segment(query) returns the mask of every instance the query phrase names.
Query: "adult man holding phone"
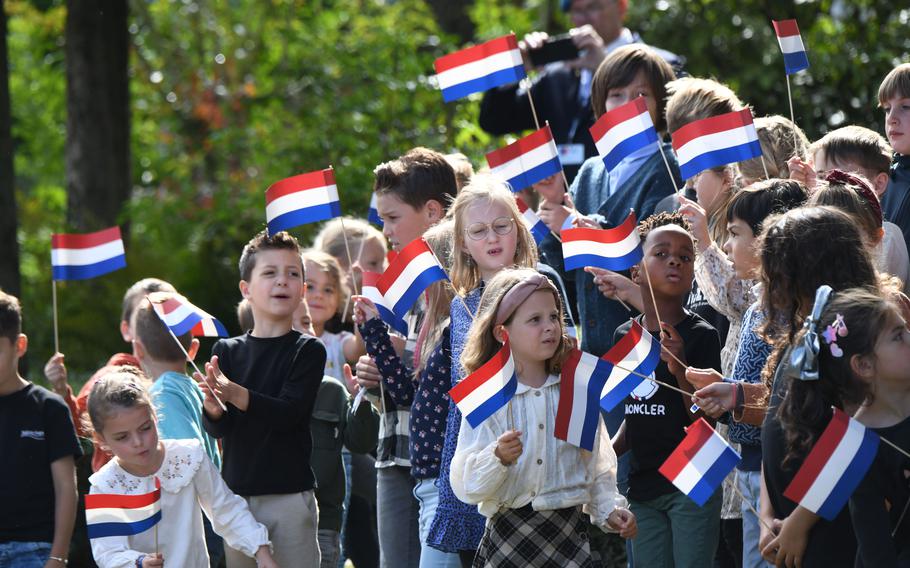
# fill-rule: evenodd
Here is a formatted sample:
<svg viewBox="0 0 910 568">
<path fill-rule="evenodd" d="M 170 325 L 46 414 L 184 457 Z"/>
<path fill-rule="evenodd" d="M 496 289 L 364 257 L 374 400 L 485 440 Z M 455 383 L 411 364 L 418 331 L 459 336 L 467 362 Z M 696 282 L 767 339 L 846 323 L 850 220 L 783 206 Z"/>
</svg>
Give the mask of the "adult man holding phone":
<svg viewBox="0 0 910 568">
<path fill-rule="evenodd" d="M 562 9 L 568 12 L 574 27 L 565 35 L 552 38 L 544 32 L 531 32 L 519 44 L 528 71 L 535 69 L 540 71 L 531 88 L 541 126 L 548 120 L 559 150 L 567 178 L 570 183 L 584 160 L 598 154 L 588 131 L 595 119 L 590 105 L 590 87 L 594 72 L 609 52 L 623 45 L 641 42 L 641 38 L 622 25 L 628 6 L 628 0 L 561 0 Z M 488 132 L 498 135 L 516 133 L 535 128 L 534 120 L 526 90 L 516 83 L 485 92 L 481 106 L 480 125 Z M 672 53 L 655 48 L 679 73 L 685 59 Z"/>
</svg>

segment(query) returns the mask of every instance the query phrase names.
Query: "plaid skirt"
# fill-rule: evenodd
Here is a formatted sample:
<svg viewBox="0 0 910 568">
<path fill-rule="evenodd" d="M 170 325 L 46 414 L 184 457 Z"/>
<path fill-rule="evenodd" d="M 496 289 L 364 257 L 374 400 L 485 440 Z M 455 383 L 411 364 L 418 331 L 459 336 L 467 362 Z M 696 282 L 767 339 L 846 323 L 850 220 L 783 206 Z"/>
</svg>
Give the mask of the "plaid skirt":
<svg viewBox="0 0 910 568">
<path fill-rule="evenodd" d="M 534 511 L 530 504 L 518 509 L 509 509 L 499 512 L 487 521 L 483 536 L 471 568 L 595 568 L 590 549 L 586 524 L 579 507 L 545 511 Z"/>
</svg>

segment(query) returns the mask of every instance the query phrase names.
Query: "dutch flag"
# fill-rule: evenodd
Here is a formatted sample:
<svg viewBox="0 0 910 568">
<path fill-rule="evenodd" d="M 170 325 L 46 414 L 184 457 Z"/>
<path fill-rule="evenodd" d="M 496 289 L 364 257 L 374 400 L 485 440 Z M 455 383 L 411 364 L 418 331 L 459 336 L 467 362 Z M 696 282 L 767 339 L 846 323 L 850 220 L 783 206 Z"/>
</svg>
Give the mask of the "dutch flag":
<svg viewBox="0 0 910 568">
<path fill-rule="evenodd" d="M 150 297 L 150 301 L 155 312 L 166 326 L 178 337 L 190 331 L 194 337 L 224 337 L 228 335 L 226 328 L 213 316 L 189 302 L 185 297 L 178 297 L 170 296 L 161 301 L 155 301 L 155 297 Z"/>
<path fill-rule="evenodd" d="M 522 190 L 546 178 L 562 171 L 558 150 L 556 146 L 550 129 L 548 125 L 526 136 L 503 148 L 491 152 L 486 155 L 487 162 L 491 169 L 491 173 L 505 178 L 515 192 Z"/>
<path fill-rule="evenodd" d="M 377 202 L 377 197 L 375 193 L 372 193 L 368 212 L 368 221 L 381 228 L 385 225 L 378 213 Z"/>
<path fill-rule="evenodd" d="M 806 52 L 797 23 L 795 19 L 778 21 L 772 21 L 779 44 L 784 57 L 786 75 L 789 75 L 808 68 L 809 64 Z"/>
<path fill-rule="evenodd" d="M 126 266 L 124 245 L 119 227 L 115 226 L 101 231 L 85 234 L 53 234 L 51 240 L 52 280 L 79 280 L 93 278 L 117 270 Z"/>
<path fill-rule="evenodd" d="M 740 455 L 702 418 L 687 428 L 686 437 L 667 459 L 659 469 L 660 473 L 697 504 L 701 507 L 710 498 L 725 478 L 741 460 Z"/>
<path fill-rule="evenodd" d="M 339 198 L 333 170 L 326 169 L 293 176 L 276 182 L 269 187 L 266 193 L 266 214 L 268 231 L 271 235 L 301 225 L 330 219 L 341 215 Z"/>
<path fill-rule="evenodd" d="M 116 494 L 90 494 L 85 496 L 85 506 L 88 537 L 92 539 L 115 536 L 129 536 L 139 534 L 151 528 L 161 520 L 161 493 L 159 481 L 156 477 L 155 482 L 156 489 L 151 492 L 143 494 L 130 495 Z"/>
<path fill-rule="evenodd" d="M 445 102 L 450 102 L 474 93 L 481 92 L 506 84 L 518 81 L 526 77 L 522 57 L 514 34 L 510 34 L 439 58 L 435 62 L 436 77 Z"/>
<path fill-rule="evenodd" d="M 646 104 L 644 97 L 639 97 L 634 100 L 610 111 L 601 116 L 589 130 L 593 138 L 599 154 L 602 158 L 607 169 L 612 170 L 627 156 L 658 141 L 658 136 Z"/>
<path fill-rule="evenodd" d="M 504 344 L 493 358 L 465 378 L 449 391 L 449 395 L 470 425 L 475 428 L 490 416 L 507 404 L 517 390 L 517 378 L 509 341 L 507 336 Z"/>
<path fill-rule="evenodd" d="M 600 396 L 600 405 L 606 411 L 610 411 L 632 393 L 644 379 L 627 371 L 632 371 L 644 376 L 649 376 L 654 372 L 660 361 L 660 343 L 637 322 L 633 319 L 629 332 L 608 351 L 602 358 L 613 365 Z"/>
<path fill-rule="evenodd" d="M 408 333 L 408 328 L 405 320 L 396 316 L 386 304 L 386 300 L 378 289 L 377 285 L 381 275 L 377 273 L 366 271 L 362 271 L 362 287 L 361 294 L 373 302 L 377 309 L 380 315 L 380 319 L 401 335 L 407 337 Z"/>
<path fill-rule="evenodd" d="M 423 291 L 432 283 L 441 280 L 447 279 L 447 275 L 442 267 L 437 261 L 430 247 L 424 239 L 420 238 L 414 240 L 403 249 L 399 253 L 380 277 L 376 284 L 379 291 L 385 299 L 386 304 L 396 316 L 403 319 Z"/>
<path fill-rule="evenodd" d="M 643 256 L 635 215 L 631 213 L 621 225 L 611 229 L 571 228 L 562 230 L 562 245 L 564 260 L 564 266 L 566 271 L 592 266 L 616 271 L 627 269 L 640 261 Z"/>
<path fill-rule="evenodd" d="M 562 366 L 560 384 L 560 398 L 556 416 L 555 437 L 592 452 L 600 418 L 600 404 L 601 394 L 611 371 L 612 365 L 606 360 L 576 349 L 571 352 Z"/>
<path fill-rule="evenodd" d="M 533 210 L 529 208 L 522 198 L 516 195 L 516 203 L 521 214 L 522 222 L 529 231 L 538 245 L 549 234 L 549 230 L 546 225 L 536 214 Z"/>
<path fill-rule="evenodd" d="M 879 443 L 879 436 L 839 409 L 834 408 L 833 417 L 785 491 L 784 496 L 829 521 L 833 521 L 837 516 L 865 475 L 875 458 Z"/>
<path fill-rule="evenodd" d="M 689 123 L 672 133 L 672 145 L 677 154 L 682 178 L 688 179 L 707 169 L 754 158 L 762 155 L 761 148 L 753 122 L 751 110 L 747 108 L 741 110 L 696 121 Z"/>
</svg>

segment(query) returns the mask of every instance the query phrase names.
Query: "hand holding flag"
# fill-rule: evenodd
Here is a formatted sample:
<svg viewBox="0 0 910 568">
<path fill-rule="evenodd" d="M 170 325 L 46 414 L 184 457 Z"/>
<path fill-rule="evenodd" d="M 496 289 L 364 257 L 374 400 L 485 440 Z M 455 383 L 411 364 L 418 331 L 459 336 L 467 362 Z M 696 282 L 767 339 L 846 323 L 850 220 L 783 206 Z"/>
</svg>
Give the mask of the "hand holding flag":
<svg viewBox="0 0 910 568">
<path fill-rule="evenodd" d="M 448 278 L 443 268 L 439 263 L 425 239 L 417 238 L 401 250 L 377 281 L 376 286 L 383 297 L 387 306 L 398 318 L 403 319 L 423 291 L 434 282 Z"/>
</svg>

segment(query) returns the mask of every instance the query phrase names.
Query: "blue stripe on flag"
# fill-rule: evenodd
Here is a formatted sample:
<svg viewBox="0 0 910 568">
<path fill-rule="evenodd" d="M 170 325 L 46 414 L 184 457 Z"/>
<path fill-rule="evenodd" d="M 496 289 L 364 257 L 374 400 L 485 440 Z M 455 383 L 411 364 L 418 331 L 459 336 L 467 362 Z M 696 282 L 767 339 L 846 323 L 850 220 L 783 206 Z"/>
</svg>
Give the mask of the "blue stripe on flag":
<svg viewBox="0 0 910 568">
<path fill-rule="evenodd" d="M 805 50 L 800 52 L 786 53 L 783 54 L 786 74 L 792 74 L 808 68 L 809 64 Z"/>
<path fill-rule="evenodd" d="M 80 280 L 92 278 L 126 267 L 125 255 L 120 255 L 100 262 L 86 265 L 63 265 L 53 266 L 52 275 L 53 280 Z"/>
<path fill-rule="evenodd" d="M 829 521 L 834 521 L 866 474 L 874 459 L 879 445 L 879 437 L 869 429 L 865 429 L 863 439 L 857 452 L 846 469 L 829 494 L 820 508 L 817 514 Z"/>
<path fill-rule="evenodd" d="M 729 474 L 740 460 L 740 458 L 732 448 L 727 447 L 723 451 L 712 465 L 691 490 L 688 495 L 695 503 L 701 506 L 711 497 L 723 481 L 725 477 Z"/>
<path fill-rule="evenodd" d="M 680 171 L 683 179 L 688 179 L 707 169 L 741 161 L 757 157 L 761 155 L 761 149 L 759 141 L 755 140 L 747 143 L 704 153 L 680 165 Z"/>
<path fill-rule="evenodd" d="M 600 419 L 600 407 L 599 403 L 600 395 L 609 376 L 612 365 L 604 360 L 599 360 L 594 370 L 589 379 L 585 409 L 585 414 L 579 446 L 593 452 L 595 439 Z"/>
<path fill-rule="evenodd" d="M 169 325 L 172 332 L 178 337 L 191 331 L 192 329 L 203 318 L 197 313 L 194 312 L 189 314 L 181 321 L 173 325 Z"/>
<path fill-rule="evenodd" d="M 126 522 L 121 523 L 115 522 L 88 524 L 87 527 L 88 537 L 91 539 L 115 536 L 130 536 L 142 533 L 153 526 L 161 520 L 161 511 L 159 510 L 153 515 L 146 519 L 130 523 Z"/>
<path fill-rule="evenodd" d="M 545 223 L 544 224 L 542 221 L 537 223 L 532 227 L 530 231 L 535 240 L 535 243 L 539 245 L 542 240 L 549 234 L 549 230 Z"/>
<path fill-rule="evenodd" d="M 606 257 L 595 254 L 582 254 L 569 256 L 564 258 L 564 264 L 565 270 L 583 269 L 584 267 L 591 266 L 615 271 L 619 271 L 627 269 L 639 262 L 643 256 L 642 247 L 639 245 L 632 251 L 621 257 Z"/>
<path fill-rule="evenodd" d="M 630 395 L 645 379 L 631 374 L 629 374 L 622 380 L 601 399 L 600 404 L 601 408 L 609 413 L 616 405 L 624 401 L 626 397 Z"/>
<path fill-rule="evenodd" d="M 445 102 L 450 102 L 461 98 L 476 92 L 482 92 L 496 87 L 502 85 L 518 81 L 526 77 L 526 73 L 523 65 L 518 65 L 511 68 L 500 70 L 478 78 L 460 83 L 447 88 L 442 89 L 442 94 Z"/>
<path fill-rule="evenodd" d="M 622 159 L 634 152 L 651 144 L 658 140 L 656 131 L 653 127 L 649 127 L 648 129 L 624 140 L 613 148 L 610 153 L 603 157 L 604 163 L 608 171 L 616 167 Z"/>
<path fill-rule="evenodd" d="M 394 313 L 384 306 L 376 304 L 376 307 L 380 315 L 380 319 L 390 326 L 396 331 L 407 338 L 408 330 L 406 321 L 397 317 Z"/>
<path fill-rule="evenodd" d="M 399 317 L 403 319 L 415 302 L 421 293 L 432 283 L 447 278 L 446 274 L 438 264 L 434 264 L 426 269 L 415 278 L 408 288 L 392 308 L 392 312 Z"/>
<path fill-rule="evenodd" d="M 514 395 L 517 389 L 517 379 L 514 373 L 513 375 L 500 391 L 496 393 L 480 405 L 472 412 L 464 417 L 473 428 L 475 428 L 490 416 L 508 403 Z"/>
<path fill-rule="evenodd" d="M 552 159 L 542 163 L 508 180 L 513 192 L 518 192 L 548 177 L 560 172 L 562 168 L 558 156 Z"/>
<path fill-rule="evenodd" d="M 224 325 L 217 319 L 212 319 L 213 323 L 216 329 L 216 330 L 220 337 L 225 337 L 229 335 Z"/>
<path fill-rule="evenodd" d="M 370 206 L 368 213 L 368 221 L 381 228 L 384 224 L 376 209 L 371 207 Z"/>
<path fill-rule="evenodd" d="M 333 201 L 333 202 L 304 208 L 292 211 L 282 214 L 268 222 L 268 231 L 270 235 L 302 225 L 325 220 L 341 216 L 340 201 Z"/>
</svg>

